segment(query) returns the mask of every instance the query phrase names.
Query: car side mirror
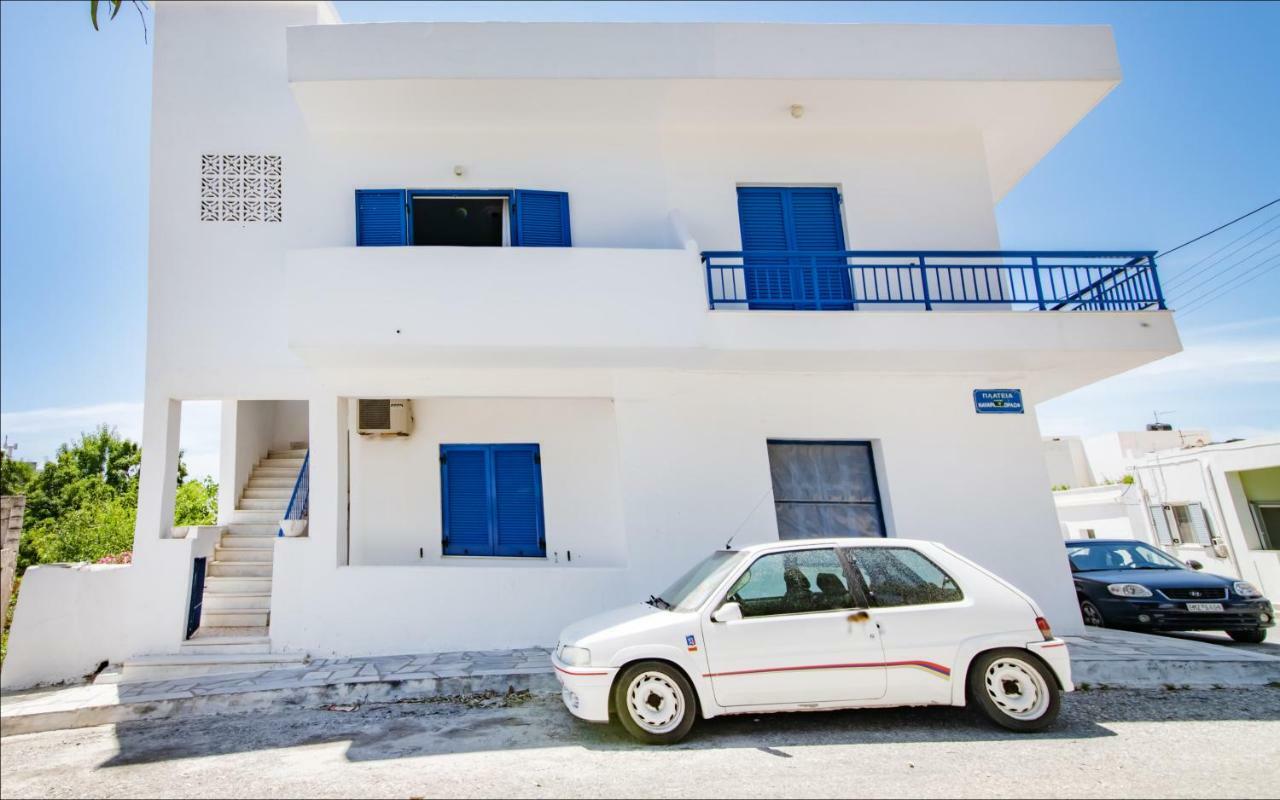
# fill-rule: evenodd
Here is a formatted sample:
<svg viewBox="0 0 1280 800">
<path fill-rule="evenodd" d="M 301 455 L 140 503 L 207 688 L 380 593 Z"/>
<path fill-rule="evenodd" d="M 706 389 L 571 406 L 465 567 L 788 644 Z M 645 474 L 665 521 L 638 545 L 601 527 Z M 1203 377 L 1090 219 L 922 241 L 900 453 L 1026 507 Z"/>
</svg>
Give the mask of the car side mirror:
<svg viewBox="0 0 1280 800">
<path fill-rule="evenodd" d="M 722 623 L 741 620 L 743 619 L 741 607 L 737 602 L 727 602 L 721 606 L 712 614 L 711 618 L 713 622 Z"/>
<path fill-rule="evenodd" d="M 1192 569 L 1198 571 L 1203 569 L 1204 565 L 1200 562 L 1196 560 L 1186 560 L 1186 565 Z"/>
</svg>

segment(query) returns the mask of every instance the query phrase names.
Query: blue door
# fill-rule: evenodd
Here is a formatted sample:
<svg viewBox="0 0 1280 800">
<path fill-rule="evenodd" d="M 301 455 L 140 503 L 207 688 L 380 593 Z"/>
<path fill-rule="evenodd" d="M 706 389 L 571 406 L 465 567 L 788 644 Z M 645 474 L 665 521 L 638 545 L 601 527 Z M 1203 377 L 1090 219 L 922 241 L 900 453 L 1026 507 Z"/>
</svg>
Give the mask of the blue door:
<svg viewBox="0 0 1280 800">
<path fill-rule="evenodd" d="M 839 192 L 833 187 L 738 187 L 738 201 L 742 247 L 747 254 L 744 258 L 744 278 L 750 308 L 781 309 L 848 309 L 854 306 L 846 258 L 830 254 L 845 251 Z M 750 255 L 751 251 L 774 251 L 769 255 Z M 822 256 L 803 256 L 805 252 L 829 254 Z"/>
</svg>

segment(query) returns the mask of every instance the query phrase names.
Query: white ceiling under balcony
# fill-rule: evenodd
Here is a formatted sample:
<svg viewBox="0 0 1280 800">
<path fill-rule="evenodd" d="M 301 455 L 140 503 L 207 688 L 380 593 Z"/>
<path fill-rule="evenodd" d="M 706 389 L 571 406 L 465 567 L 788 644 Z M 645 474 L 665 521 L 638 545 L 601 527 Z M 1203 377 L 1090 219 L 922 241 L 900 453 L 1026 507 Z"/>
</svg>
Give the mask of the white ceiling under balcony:
<svg viewBox="0 0 1280 800">
<path fill-rule="evenodd" d="M 302 26 L 288 29 L 288 71 L 294 94 L 310 124 L 331 128 L 547 126 L 749 127 L 756 131 L 798 125 L 830 129 L 975 128 L 983 132 L 992 187 L 998 200 L 1120 81 L 1120 72 L 1110 28 L 1098 26 L 831 25 L 586 23 L 380 23 Z M 794 103 L 805 107 L 799 120 L 789 112 Z"/>
</svg>

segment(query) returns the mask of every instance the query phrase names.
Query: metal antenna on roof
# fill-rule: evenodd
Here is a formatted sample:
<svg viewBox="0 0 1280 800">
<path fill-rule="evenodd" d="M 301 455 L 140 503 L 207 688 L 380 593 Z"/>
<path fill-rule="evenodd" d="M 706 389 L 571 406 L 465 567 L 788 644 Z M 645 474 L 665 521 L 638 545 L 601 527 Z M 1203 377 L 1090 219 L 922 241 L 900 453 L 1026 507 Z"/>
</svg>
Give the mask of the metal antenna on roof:
<svg viewBox="0 0 1280 800">
<path fill-rule="evenodd" d="M 770 486 L 761 496 L 735 529 L 726 542 L 724 549 L 729 550 L 733 540 L 741 529 L 753 515 L 765 498 L 772 494 L 772 486 Z"/>
</svg>

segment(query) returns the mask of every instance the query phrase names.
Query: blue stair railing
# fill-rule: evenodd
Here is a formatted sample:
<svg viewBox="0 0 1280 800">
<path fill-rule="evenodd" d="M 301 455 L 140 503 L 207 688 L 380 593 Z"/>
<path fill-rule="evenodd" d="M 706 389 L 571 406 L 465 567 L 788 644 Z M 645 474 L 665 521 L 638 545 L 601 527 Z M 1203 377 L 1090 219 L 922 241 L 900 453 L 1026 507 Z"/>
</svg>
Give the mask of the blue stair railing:
<svg viewBox="0 0 1280 800">
<path fill-rule="evenodd" d="M 296 481 L 287 507 L 283 519 L 284 521 L 308 519 L 309 507 L 309 449 L 308 449 Z M 283 525 L 278 530 L 278 537 L 284 537 Z"/>
</svg>

